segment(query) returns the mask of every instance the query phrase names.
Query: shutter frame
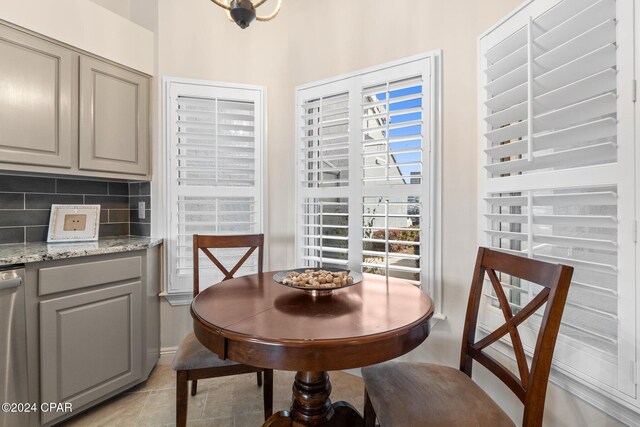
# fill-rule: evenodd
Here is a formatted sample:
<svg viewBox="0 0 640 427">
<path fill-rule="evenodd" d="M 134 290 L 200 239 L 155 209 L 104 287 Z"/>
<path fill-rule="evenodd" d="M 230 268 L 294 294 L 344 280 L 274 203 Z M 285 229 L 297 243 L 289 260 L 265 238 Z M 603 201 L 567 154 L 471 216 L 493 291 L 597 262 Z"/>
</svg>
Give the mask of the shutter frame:
<svg viewBox="0 0 640 427">
<path fill-rule="evenodd" d="M 170 78 L 164 78 L 166 174 L 167 190 L 165 203 L 170 212 L 167 224 L 168 247 L 167 254 L 168 296 L 192 293 L 192 234 L 250 234 L 263 232 L 264 142 L 264 91 L 262 87 Z M 217 254 L 223 262 L 232 265 L 245 253 L 232 250 L 218 250 Z M 214 284 L 222 279 L 218 271 L 204 263 L 203 275 L 207 284 Z M 257 267 L 257 254 L 237 274 L 252 273 Z M 194 111 L 181 108 L 190 105 Z"/>
<path fill-rule="evenodd" d="M 313 98 L 334 94 L 341 90 L 350 92 L 349 166 L 350 172 L 350 181 L 347 186 L 316 189 L 296 186 L 297 224 L 296 252 L 300 265 L 304 260 L 300 259 L 305 244 L 301 237 L 304 219 L 300 209 L 302 199 L 310 197 L 323 198 L 348 198 L 349 213 L 348 266 L 355 269 L 361 269 L 363 251 L 362 204 L 363 197 L 371 197 L 388 193 L 400 197 L 418 196 L 423 205 L 422 216 L 423 229 L 419 232 L 423 246 L 420 253 L 424 267 L 420 273 L 424 289 L 430 292 L 436 303 L 440 308 L 439 288 L 436 284 L 440 277 L 440 271 L 434 249 L 439 246 L 439 234 L 435 230 L 440 221 L 432 209 L 439 199 L 439 136 L 440 116 L 437 111 L 441 106 L 439 80 L 441 52 L 437 51 L 417 56 L 298 87 L 296 105 L 296 132 L 298 144 L 305 143 L 303 123 L 299 115 L 305 102 Z M 367 157 L 375 157 L 378 153 L 363 153 L 363 146 L 389 142 L 389 137 L 374 138 L 362 144 L 363 107 L 378 107 L 387 101 L 372 99 L 363 103 L 363 89 L 366 97 L 368 88 L 374 88 L 378 85 L 390 83 L 390 91 L 398 91 L 397 101 L 407 101 L 417 96 L 408 92 L 407 87 L 415 86 L 415 82 L 405 79 L 420 76 L 429 91 L 425 90 L 422 120 L 429 125 L 423 128 L 422 145 L 419 150 L 404 143 L 413 138 L 403 135 L 392 135 L 391 141 L 396 149 L 394 155 L 407 161 L 402 164 L 411 167 L 423 162 L 422 184 L 387 185 L 383 183 L 364 186 L 361 176 L 363 171 L 372 168 L 363 164 Z M 390 124 L 391 129 L 399 129 L 409 124 L 418 126 L 419 122 L 406 115 L 400 122 Z M 380 112 L 370 114 L 367 118 L 372 120 L 385 116 Z M 405 110 L 408 115 L 419 112 L 415 105 Z M 296 176 L 300 176 L 300 164 L 298 160 Z M 379 93 L 377 89 L 372 89 L 371 94 Z"/>
</svg>

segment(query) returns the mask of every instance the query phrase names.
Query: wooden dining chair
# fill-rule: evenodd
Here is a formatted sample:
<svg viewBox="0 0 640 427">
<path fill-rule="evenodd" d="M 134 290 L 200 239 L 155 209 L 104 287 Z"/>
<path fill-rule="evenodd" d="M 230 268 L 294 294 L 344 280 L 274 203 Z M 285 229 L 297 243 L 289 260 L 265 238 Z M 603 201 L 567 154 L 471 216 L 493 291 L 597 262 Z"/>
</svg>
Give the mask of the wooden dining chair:
<svg viewBox="0 0 640 427">
<path fill-rule="evenodd" d="M 258 387 L 262 386 L 262 376 L 264 372 L 264 381 L 263 398 L 265 421 L 272 413 L 273 391 L 273 373 L 272 369 L 266 369 L 240 364 L 230 360 L 222 360 L 213 352 L 202 345 L 191 331 L 180 344 L 174 358 L 173 367 L 177 372 L 176 395 L 176 423 L 178 427 L 186 426 L 188 395 L 188 381 L 191 381 L 191 396 L 197 395 L 197 380 L 202 379 L 256 372 Z M 258 272 L 263 272 L 263 254 L 264 238 L 263 234 L 251 235 L 224 236 L 198 235 L 193 235 L 193 267 L 194 283 L 193 289 L 194 299 L 200 291 L 199 280 L 199 250 L 203 252 L 224 275 L 224 281 L 232 278 L 257 248 L 258 252 Z M 228 270 L 209 250 L 215 248 L 250 248 L 232 269 Z"/>
<path fill-rule="evenodd" d="M 554 348 L 573 271 L 572 267 L 553 264 L 487 249 L 480 247 L 477 257 L 464 325 L 460 368 L 429 364 L 390 362 L 363 368 L 362 372 L 365 385 L 365 427 L 373 426 L 377 417 L 381 427 L 424 426 L 514 426 L 513 421 L 472 379 L 472 360 L 477 361 L 503 381 L 524 404 L 523 427 L 537 427 L 542 425 L 545 397 Z M 506 323 L 476 342 L 476 329 L 486 273 L 498 299 Z M 541 285 L 542 289 L 528 304 L 514 315 L 499 278 L 499 272 Z M 530 368 L 524 350 L 518 326 L 546 302 Z M 517 363 L 517 375 L 484 351 L 487 347 L 508 334 L 511 340 Z"/>
</svg>

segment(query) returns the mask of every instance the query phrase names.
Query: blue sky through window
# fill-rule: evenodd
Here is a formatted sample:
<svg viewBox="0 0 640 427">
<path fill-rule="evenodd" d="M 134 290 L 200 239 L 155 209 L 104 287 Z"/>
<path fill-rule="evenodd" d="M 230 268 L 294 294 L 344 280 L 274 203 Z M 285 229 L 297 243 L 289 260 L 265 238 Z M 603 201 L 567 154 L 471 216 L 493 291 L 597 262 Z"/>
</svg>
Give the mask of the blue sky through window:
<svg viewBox="0 0 640 427">
<path fill-rule="evenodd" d="M 422 97 L 396 101 L 394 99 L 422 93 L 422 84 L 410 87 L 396 90 L 389 91 L 389 102 L 390 126 L 406 123 L 406 126 L 402 126 L 389 130 L 389 139 L 401 137 L 410 137 L 415 136 L 415 139 L 411 138 L 403 141 L 389 142 L 389 147 L 390 151 L 395 151 L 419 148 L 421 147 L 422 124 L 413 123 L 423 119 L 421 111 L 410 112 L 406 113 L 406 110 L 422 107 Z M 401 153 L 394 155 L 395 163 L 399 165 L 403 164 L 416 163 L 421 162 L 421 153 Z M 412 165 L 410 166 L 399 166 L 399 170 L 403 176 L 409 176 L 413 173 L 421 174 L 421 169 L 419 165 Z M 379 100 L 383 100 L 387 99 L 387 93 L 379 93 L 374 96 Z M 404 182 L 409 183 L 408 177 Z"/>
</svg>

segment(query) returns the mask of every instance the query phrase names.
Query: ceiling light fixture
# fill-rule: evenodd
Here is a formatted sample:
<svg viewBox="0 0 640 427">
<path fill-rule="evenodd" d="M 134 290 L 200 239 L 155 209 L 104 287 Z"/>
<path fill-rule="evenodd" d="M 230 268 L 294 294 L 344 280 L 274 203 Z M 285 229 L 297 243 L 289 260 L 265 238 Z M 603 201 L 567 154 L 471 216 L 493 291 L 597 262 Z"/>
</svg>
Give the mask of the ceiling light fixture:
<svg viewBox="0 0 640 427">
<path fill-rule="evenodd" d="M 234 22 L 243 29 L 247 28 L 253 20 L 262 21 L 268 21 L 276 17 L 280 10 L 281 6 L 282 0 L 277 0 L 276 8 L 271 14 L 264 16 L 256 16 L 256 9 L 268 0 L 210 0 L 215 4 L 225 9 L 230 20 Z"/>
</svg>

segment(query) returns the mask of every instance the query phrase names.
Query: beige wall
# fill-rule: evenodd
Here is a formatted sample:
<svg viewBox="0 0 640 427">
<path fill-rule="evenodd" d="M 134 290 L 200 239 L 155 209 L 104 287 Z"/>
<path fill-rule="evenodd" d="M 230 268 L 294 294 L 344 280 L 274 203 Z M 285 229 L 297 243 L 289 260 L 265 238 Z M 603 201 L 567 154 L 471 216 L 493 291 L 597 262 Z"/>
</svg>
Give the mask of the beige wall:
<svg viewBox="0 0 640 427">
<path fill-rule="evenodd" d="M 131 17 L 130 8 L 130 0 L 89 0 L 119 15 L 128 19 L 132 18 Z"/>
<path fill-rule="evenodd" d="M 285 4 L 280 15 L 270 23 L 256 23 L 244 32 L 227 20 L 222 10 L 204 0 L 159 0 L 157 77 L 169 76 L 263 85 L 268 89 L 268 212 L 269 268 L 274 269 L 290 267 L 294 261 L 294 106 L 295 86 L 439 48 L 444 50 L 444 129 L 443 262 L 446 312 L 454 322 L 462 317 L 468 280 L 475 253 L 476 219 L 476 123 L 477 39 L 480 33 L 518 4 L 519 0 L 467 1 L 444 2 L 439 0 L 417 1 L 364 0 L 347 2 L 340 0 L 298 0 Z M 433 355 L 441 360 L 453 360 L 457 352 L 458 338 L 442 347 L 447 350 Z M 165 346 L 177 345 L 176 338 L 166 334 Z M 442 322 L 439 328 L 449 328 L 449 322 Z"/>
<path fill-rule="evenodd" d="M 52 38 L 149 74 L 154 73 L 154 32 L 128 19 L 131 15 L 121 16 L 89 0 L 1 0 L 0 5 L 0 18 Z M 153 0 L 135 0 L 139 2 L 153 2 Z M 124 0 L 117 0 L 119 5 Z"/>
<path fill-rule="evenodd" d="M 408 355 L 408 359 L 457 365 L 464 312 L 477 242 L 477 42 L 479 35 L 519 4 L 520 0 L 351 0 L 298 0 L 285 2 L 280 16 L 270 23 L 255 23 L 247 30 L 242 31 L 227 21 L 221 10 L 205 0 L 159 0 L 158 75 L 263 85 L 268 88 L 268 243 L 270 251 L 268 262 L 270 269 L 290 268 L 294 262 L 294 89 L 298 85 L 439 48 L 444 50 L 443 222 L 443 277 L 445 321 L 440 321 L 433 329 L 432 335 L 420 348 Z M 552 385 L 549 392 L 545 424 L 551 426 L 617 425 L 608 416 Z M 162 346 L 173 347 L 192 324 L 186 307 L 171 307 L 163 301 Z M 478 369 L 477 378 L 516 420 L 521 419 L 521 406 L 502 385 Z"/>
<path fill-rule="evenodd" d="M 136 24 L 155 32 L 157 25 L 157 0 L 88 0 L 99 5 L 131 21 Z"/>
</svg>

